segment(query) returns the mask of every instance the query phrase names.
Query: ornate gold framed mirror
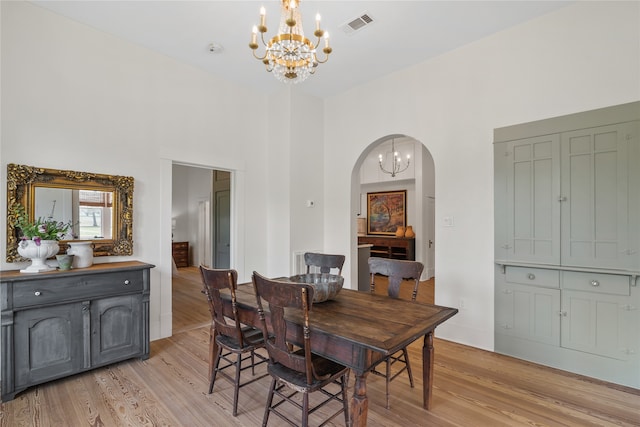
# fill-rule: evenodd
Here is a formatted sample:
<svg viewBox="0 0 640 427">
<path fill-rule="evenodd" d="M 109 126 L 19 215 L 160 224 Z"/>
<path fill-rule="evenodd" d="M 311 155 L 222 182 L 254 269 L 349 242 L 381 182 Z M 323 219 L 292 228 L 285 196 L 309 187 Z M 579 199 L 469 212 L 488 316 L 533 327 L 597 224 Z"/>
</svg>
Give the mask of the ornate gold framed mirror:
<svg viewBox="0 0 640 427">
<path fill-rule="evenodd" d="M 72 231 L 73 239 L 93 241 L 94 256 L 110 256 L 133 255 L 133 197 L 134 181 L 133 177 L 110 175 L 33 167 L 24 165 L 8 164 L 7 169 L 7 231 L 6 262 L 27 261 L 16 252 L 20 237 L 14 225 L 16 219 L 12 209 L 17 204 L 24 206 L 30 221 L 40 217 L 51 218 L 65 222 L 70 221 L 73 225 Z M 60 240 L 60 253 L 66 253 L 68 240 Z"/>
</svg>

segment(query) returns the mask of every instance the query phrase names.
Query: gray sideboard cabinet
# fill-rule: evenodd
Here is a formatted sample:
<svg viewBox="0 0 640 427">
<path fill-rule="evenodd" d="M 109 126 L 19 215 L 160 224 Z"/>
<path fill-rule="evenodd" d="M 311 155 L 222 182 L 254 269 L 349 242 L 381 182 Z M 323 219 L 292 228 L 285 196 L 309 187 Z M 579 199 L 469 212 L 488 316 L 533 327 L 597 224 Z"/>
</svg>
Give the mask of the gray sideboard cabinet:
<svg viewBox="0 0 640 427">
<path fill-rule="evenodd" d="M 640 203 L 640 102 L 627 104 L 496 129 L 494 133 L 495 271 L 495 351 L 561 369 L 640 389 Z"/>
<path fill-rule="evenodd" d="M 33 274 L 24 274 L 17 271 L 4 271 L 0 273 L 2 402 L 12 400 L 16 394 L 31 386 L 57 379 L 130 358 L 148 359 L 149 355 L 149 314 L 150 270 L 153 265 L 133 261 L 99 264 L 83 269 Z"/>
</svg>

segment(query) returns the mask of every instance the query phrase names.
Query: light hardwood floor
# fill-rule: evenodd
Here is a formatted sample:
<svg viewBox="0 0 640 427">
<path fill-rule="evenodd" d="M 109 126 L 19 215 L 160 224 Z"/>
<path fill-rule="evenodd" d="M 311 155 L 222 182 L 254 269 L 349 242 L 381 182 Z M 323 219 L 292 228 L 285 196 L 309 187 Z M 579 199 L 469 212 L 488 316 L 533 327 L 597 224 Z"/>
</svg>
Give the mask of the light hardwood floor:
<svg viewBox="0 0 640 427">
<path fill-rule="evenodd" d="M 28 389 L 0 407 L 0 426 L 230 426 L 249 427 L 260 426 L 269 379 L 261 380 L 241 390 L 238 417 L 231 417 L 232 386 L 221 379 L 212 395 L 207 394 L 208 323 L 209 317 L 197 268 L 184 268 L 174 280 L 174 336 L 151 343 L 151 358 L 145 361 L 132 360 Z M 404 374 L 391 383 L 391 409 L 385 410 L 384 379 L 368 376 L 369 425 L 389 427 L 426 426 L 640 426 L 640 391 L 619 387 L 436 338 L 433 409 L 427 412 L 421 408 L 421 341 L 409 346 L 417 388 L 411 389 Z M 429 299 L 429 283 L 423 283 L 418 299 Z M 268 426 L 274 427 L 284 425 L 273 416 Z M 333 425 L 342 425 L 338 418 Z"/>
</svg>

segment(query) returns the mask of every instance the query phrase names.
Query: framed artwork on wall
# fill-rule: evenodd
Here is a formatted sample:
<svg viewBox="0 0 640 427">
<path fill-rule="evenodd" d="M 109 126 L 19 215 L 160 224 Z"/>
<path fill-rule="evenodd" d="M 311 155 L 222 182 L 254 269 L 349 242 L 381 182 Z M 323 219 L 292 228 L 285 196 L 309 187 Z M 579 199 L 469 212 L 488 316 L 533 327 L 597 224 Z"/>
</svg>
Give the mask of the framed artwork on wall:
<svg viewBox="0 0 640 427">
<path fill-rule="evenodd" d="M 398 226 L 406 227 L 406 190 L 400 190 L 398 191 L 392 191 L 367 193 L 367 234 L 374 235 L 394 235 Z"/>
</svg>

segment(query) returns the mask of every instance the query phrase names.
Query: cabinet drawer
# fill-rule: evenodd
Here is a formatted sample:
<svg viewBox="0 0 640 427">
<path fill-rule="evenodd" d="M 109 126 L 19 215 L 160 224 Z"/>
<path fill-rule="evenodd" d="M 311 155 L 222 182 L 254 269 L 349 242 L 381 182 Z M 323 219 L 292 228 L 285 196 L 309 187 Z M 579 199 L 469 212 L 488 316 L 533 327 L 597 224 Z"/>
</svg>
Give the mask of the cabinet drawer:
<svg viewBox="0 0 640 427">
<path fill-rule="evenodd" d="M 533 285 L 551 288 L 559 288 L 559 271 L 535 268 L 508 266 L 507 265 L 505 273 L 505 278 L 508 283 L 514 283 L 528 285 Z"/>
<path fill-rule="evenodd" d="M 39 305 L 55 302 L 73 301 L 89 299 L 128 292 L 140 292 L 143 288 L 143 271 L 131 271 L 103 274 L 69 276 L 62 278 L 51 278 L 14 284 L 13 301 L 15 308 Z"/>
<path fill-rule="evenodd" d="M 179 252 L 188 252 L 189 248 L 189 242 L 173 242 L 172 245 L 172 249 L 174 253 Z"/>
<path fill-rule="evenodd" d="M 630 295 L 630 281 L 629 276 L 623 275 L 577 272 L 565 272 L 563 274 L 562 287 L 565 289 L 620 295 Z"/>
</svg>

